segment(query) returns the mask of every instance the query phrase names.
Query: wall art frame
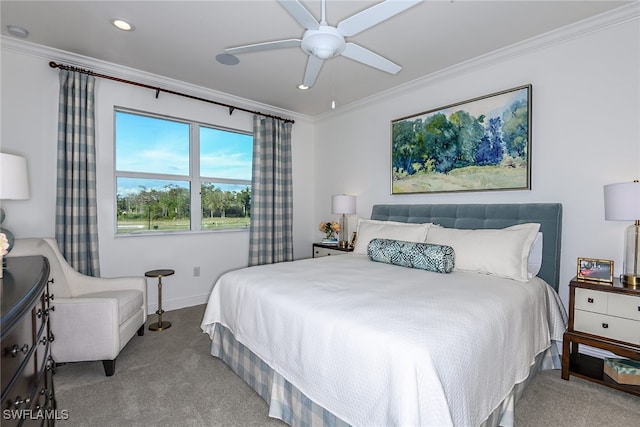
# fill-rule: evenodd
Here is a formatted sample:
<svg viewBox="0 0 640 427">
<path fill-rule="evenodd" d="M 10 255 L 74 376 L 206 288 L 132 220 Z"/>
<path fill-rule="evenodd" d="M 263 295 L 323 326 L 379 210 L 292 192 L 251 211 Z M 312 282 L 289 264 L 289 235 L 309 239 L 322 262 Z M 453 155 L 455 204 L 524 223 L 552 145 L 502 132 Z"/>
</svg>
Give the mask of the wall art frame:
<svg viewBox="0 0 640 427">
<path fill-rule="evenodd" d="M 528 84 L 441 107 L 391 121 L 391 194 L 435 193 L 508 190 L 531 190 L 532 85 Z"/>
<path fill-rule="evenodd" d="M 577 263 L 577 279 L 581 281 L 596 282 L 613 284 L 614 261 L 610 260 L 586 258 L 578 258 Z"/>
</svg>

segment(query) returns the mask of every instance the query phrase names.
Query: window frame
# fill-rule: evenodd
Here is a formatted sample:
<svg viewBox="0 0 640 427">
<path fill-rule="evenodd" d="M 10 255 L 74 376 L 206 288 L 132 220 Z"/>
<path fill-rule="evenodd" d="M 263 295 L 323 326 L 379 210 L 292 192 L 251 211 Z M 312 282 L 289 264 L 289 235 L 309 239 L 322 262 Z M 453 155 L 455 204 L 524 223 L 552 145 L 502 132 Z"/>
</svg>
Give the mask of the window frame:
<svg viewBox="0 0 640 427">
<path fill-rule="evenodd" d="M 252 176 L 247 180 L 217 177 L 203 177 L 200 172 L 200 156 L 201 152 L 200 131 L 201 127 L 249 136 L 253 139 L 253 133 L 251 132 L 203 122 L 119 106 L 115 106 L 113 110 L 113 178 L 114 186 L 113 201 L 115 209 L 113 232 L 116 237 L 185 234 L 249 231 L 250 227 L 244 227 L 217 229 L 202 229 L 202 194 L 201 187 L 203 183 L 245 185 L 252 188 Z M 117 170 L 117 122 L 116 117 L 117 113 L 123 113 L 187 124 L 189 128 L 189 175 L 158 173 L 123 171 Z M 117 186 L 118 178 L 125 178 L 159 180 L 181 181 L 189 184 L 190 194 L 190 230 L 175 230 L 157 231 L 145 230 L 134 233 L 118 233 L 118 190 Z"/>
</svg>

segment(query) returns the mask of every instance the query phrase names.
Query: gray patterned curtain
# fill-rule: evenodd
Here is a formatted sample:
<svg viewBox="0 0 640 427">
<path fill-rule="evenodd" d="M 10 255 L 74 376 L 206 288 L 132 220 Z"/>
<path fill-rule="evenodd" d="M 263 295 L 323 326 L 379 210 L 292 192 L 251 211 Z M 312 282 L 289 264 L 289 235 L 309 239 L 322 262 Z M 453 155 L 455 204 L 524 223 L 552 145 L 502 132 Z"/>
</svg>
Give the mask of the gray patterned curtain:
<svg viewBox="0 0 640 427">
<path fill-rule="evenodd" d="M 74 71 L 60 70 L 59 79 L 60 84 L 59 101 L 57 168 L 56 219 L 55 231 L 56 239 L 61 251 L 70 265 L 83 274 L 99 277 L 96 186 L 96 166 L 94 116 L 94 95 L 95 77 Z"/>
<path fill-rule="evenodd" d="M 251 219 L 249 258 L 249 265 L 261 265 L 293 260 L 293 222 L 291 136 L 292 123 L 255 115 L 254 120 L 254 138 L 252 184 Z"/>
</svg>

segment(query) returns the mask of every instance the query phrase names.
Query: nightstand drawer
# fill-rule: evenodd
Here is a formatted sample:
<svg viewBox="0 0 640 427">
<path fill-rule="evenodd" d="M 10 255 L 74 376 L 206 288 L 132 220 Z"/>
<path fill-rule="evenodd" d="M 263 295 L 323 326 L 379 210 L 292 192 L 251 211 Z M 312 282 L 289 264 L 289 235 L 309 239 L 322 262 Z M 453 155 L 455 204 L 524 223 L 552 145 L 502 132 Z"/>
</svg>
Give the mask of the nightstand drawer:
<svg viewBox="0 0 640 427">
<path fill-rule="evenodd" d="M 342 255 L 346 253 L 346 252 L 336 249 L 332 249 L 320 247 L 315 247 L 313 256 L 316 257 L 320 257 L 334 255 Z"/>
<path fill-rule="evenodd" d="M 634 296 L 609 293 L 587 289 L 580 288 L 576 288 L 575 293 L 575 309 L 598 313 L 640 321 L 640 298 Z"/>
<path fill-rule="evenodd" d="M 640 321 L 636 321 L 607 315 L 580 310 L 574 310 L 574 330 L 608 338 L 640 345 Z"/>
<path fill-rule="evenodd" d="M 608 314 L 630 319 L 640 321 L 640 298 L 626 295 L 610 294 L 608 297 Z"/>
<path fill-rule="evenodd" d="M 579 310 L 584 310 L 597 313 L 607 314 L 607 300 L 608 294 L 603 292 L 580 288 L 575 288 L 575 308 Z"/>
</svg>

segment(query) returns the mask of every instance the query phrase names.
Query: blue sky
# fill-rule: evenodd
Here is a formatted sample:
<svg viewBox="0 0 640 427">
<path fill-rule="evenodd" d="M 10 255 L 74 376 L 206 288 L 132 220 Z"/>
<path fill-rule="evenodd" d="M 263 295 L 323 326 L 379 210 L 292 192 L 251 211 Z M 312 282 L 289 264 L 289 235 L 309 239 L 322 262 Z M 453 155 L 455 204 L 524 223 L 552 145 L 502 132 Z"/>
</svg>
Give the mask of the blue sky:
<svg viewBox="0 0 640 427">
<path fill-rule="evenodd" d="M 183 122 L 144 116 L 116 110 L 116 170 L 121 171 L 176 175 L 189 176 L 189 124 Z M 250 180 L 252 163 L 252 135 L 233 132 L 200 126 L 200 176 L 212 178 L 242 179 Z M 139 190 L 139 184 L 150 188 L 163 188 L 169 181 L 118 178 L 118 193 L 122 194 Z"/>
<path fill-rule="evenodd" d="M 501 94 L 484 98 L 471 102 L 465 102 L 454 105 L 448 108 L 442 108 L 428 112 L 418 117 L 411 117 L 408 119 L 412 120 L 419 118 L 425 119 L 435 114 L 444 113 L 447 118 L 452 114 L 458 111 L 462 110 L 477 118 L 483 114 L 490 118 L 493 117 L 501 117 L 505 110 L 511 107 L 514 101 L 527 99 L 528 89 L 524 88 L 511 91 Z"/>
</svg>

